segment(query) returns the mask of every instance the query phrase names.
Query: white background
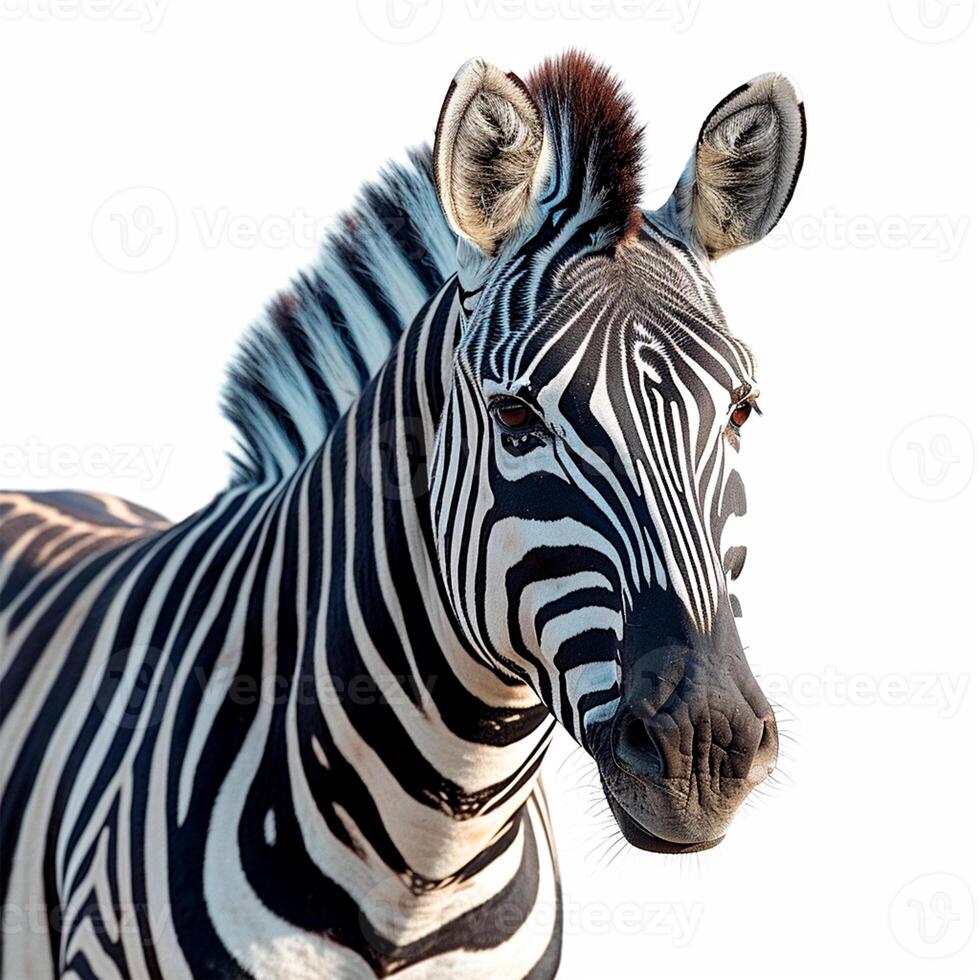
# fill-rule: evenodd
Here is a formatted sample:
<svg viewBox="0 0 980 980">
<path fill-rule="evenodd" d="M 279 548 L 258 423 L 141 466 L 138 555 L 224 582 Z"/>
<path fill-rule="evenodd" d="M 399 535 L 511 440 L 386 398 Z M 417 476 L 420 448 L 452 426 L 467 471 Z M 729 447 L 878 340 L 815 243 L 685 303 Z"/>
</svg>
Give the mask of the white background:
<svg viewBox="0 0 980 980">
<path fill-rule="evenodd" d="M 0 77 L 3 160 L 0 176 L 0 487 L 106 489 L 180 519 L 223 487 L 230 437 L 215 405 L 223 371 L 241 329 L 315 252 L 314 224 L 338 212 L 384 159 L 431 136 L 442 95 L 458 65 L 476 53 L 518 73 L 571 45 L 583 46 L 621 74 L 647 126 L 647 204 L 657 206 L 680 171 L 705 113 L 730 89 L 764 70 L 785 70 L 805 93 L 811 140 L 797 195 L 771 240 L 721 262 L 718 291 L 732 326 L 758 352 L 764 416 L 748 428 L 742 445 L 752 524 L 747 569 L 739 583 L 750 660 L 779 704 L 784 740 L 778 783 L 741 813 L 723 846 L 693 859 L 606 851 L 610 827 L 584 758 L 560 740 L 548 765 L 568 911 L 563 976 L 964 976 L 976 969 L 977 817 L 976 487 L 973 454 L 977 431 L 977 26 L 973 0 L 787 3 L 637 0 L 503 0 L 262 3 L 239 0 L 0 0 Z"/>
</svg>

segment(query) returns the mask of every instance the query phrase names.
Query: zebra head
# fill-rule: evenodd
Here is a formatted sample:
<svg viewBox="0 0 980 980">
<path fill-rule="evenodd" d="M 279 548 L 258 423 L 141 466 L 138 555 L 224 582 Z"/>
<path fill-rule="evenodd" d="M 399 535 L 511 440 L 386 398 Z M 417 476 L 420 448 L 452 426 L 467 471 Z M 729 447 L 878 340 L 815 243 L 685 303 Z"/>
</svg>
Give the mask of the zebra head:
<svg viewBox="0 0 980 980">
<path fill-rule="evenodd" d="M 469 61 L 455 77 L 443 106 L 434 152 L 435 181 L 445 213 L 458 236 L 459 335 L 429 471 L 430 508 L 444 586 L 461 631 L 480 657 L 532 689 L 596 761 L 608 802 L 627 840 L 647 850 L 694 851 L 719 842 L 737 806 L 775 767 L 778 739 L 773 712 L 746 662 L 727 585 L 740 571 L 745 549 L 722 544 L 726 520 L 745 511 L 744 490 L 732 463 L 746 426 L 758 410 L 759 389 L 753 355 L 727 328 L 713 290 L 708 263 L 725 251 L 761 239 L 777 222 L 792 194 L 803 158 L 805 127 L 802 105 L 787 78 L 765 75 L 731 92 L 706 118 L 689 162 L 668 202 L 655 213 L 638 209 L 640 133 L 627 100 L 607 72 L 578 53 L 546 63 L 527 83 L 481 61 Z"/>
</svg>

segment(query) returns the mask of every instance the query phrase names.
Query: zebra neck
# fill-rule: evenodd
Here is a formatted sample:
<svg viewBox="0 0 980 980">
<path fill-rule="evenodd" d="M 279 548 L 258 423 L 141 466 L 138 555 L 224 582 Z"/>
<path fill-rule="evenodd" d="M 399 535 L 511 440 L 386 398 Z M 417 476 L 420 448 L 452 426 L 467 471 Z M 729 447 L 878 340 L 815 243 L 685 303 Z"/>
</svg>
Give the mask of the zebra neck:
<svg viewBox="0 0 980 980">
<path fill-rule="evenodd" d="M 310 566 L 303 575 L 308 600 L 294 631 L 304 648 L 298 677 L 312 679 L 317 698 L 297 699 L 298 743 L 308 749 L 302 773 L 318 812 L 334 814 L 333 830 L 363 862 L 398 873 L 422 889 L 477 872 L 487 851 L 515 837 L 553 724 L 531 690 L 497 673 L 466 648 L 452 620 L 434 560 L 425 467 L 447 387 L 458 311 L 452 282 L 423 309 L 383 367 L 297 481 L 298 511 L 310 513 L 308 532 L 318 523 L 323 534 L 309 533 Z"/>
</svg>

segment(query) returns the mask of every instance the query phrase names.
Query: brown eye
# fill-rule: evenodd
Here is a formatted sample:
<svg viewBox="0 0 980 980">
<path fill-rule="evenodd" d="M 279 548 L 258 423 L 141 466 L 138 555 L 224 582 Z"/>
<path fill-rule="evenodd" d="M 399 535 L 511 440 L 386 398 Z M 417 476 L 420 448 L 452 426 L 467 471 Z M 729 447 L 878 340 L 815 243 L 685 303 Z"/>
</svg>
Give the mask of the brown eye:
<svg viewBox="0 0 980 980">
<path fill-rule="evenodd" d="M 744 425 L 748 420 L 752 413 L 752 407 L 750 402 L 743 402 L 735 407 L 732 412 L 730 418 L 731 424 L 738 428 Z"/>
<path fill-rule="evenodd" d="M 503 405 L 494 409 L 494 413 L 499 423 L 507 428 L 516 429 L 522 428 L 527 424 L 531 417 L 530 411 L 525 405 L 517 403 Z"/>
</svg>

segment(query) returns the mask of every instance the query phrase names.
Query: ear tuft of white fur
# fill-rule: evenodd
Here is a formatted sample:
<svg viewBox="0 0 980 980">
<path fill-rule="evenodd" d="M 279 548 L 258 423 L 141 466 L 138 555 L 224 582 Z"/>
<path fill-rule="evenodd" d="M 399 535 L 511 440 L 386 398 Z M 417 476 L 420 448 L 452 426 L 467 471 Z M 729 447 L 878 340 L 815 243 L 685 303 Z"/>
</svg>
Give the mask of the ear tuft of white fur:
<svg viewBox="0 0 980 980">
<path fill-rule="evenodd" d="M 442 206 L 452 229 L 492 256 L 501 242 L 520 224 L 529 211 L 548 158 L 547 140 L 540 110 L 520 79 L 476 57 L 465 63 L 455 76 L 446 95 L 437 126 L 433 156 L 434 178 Z"/>
<path fill-rule="evenodd" d="M 806 125 L 802 102 L 793 83 L 783 75 L 772 73 L 758 77 L 730 93 L 709 115 L 702 126 L 695 153 L 690 203 L 691 232 L 711 258 L 764 237 L 779 220 L 794 191 L 805 151 Z"/>
</svg>

